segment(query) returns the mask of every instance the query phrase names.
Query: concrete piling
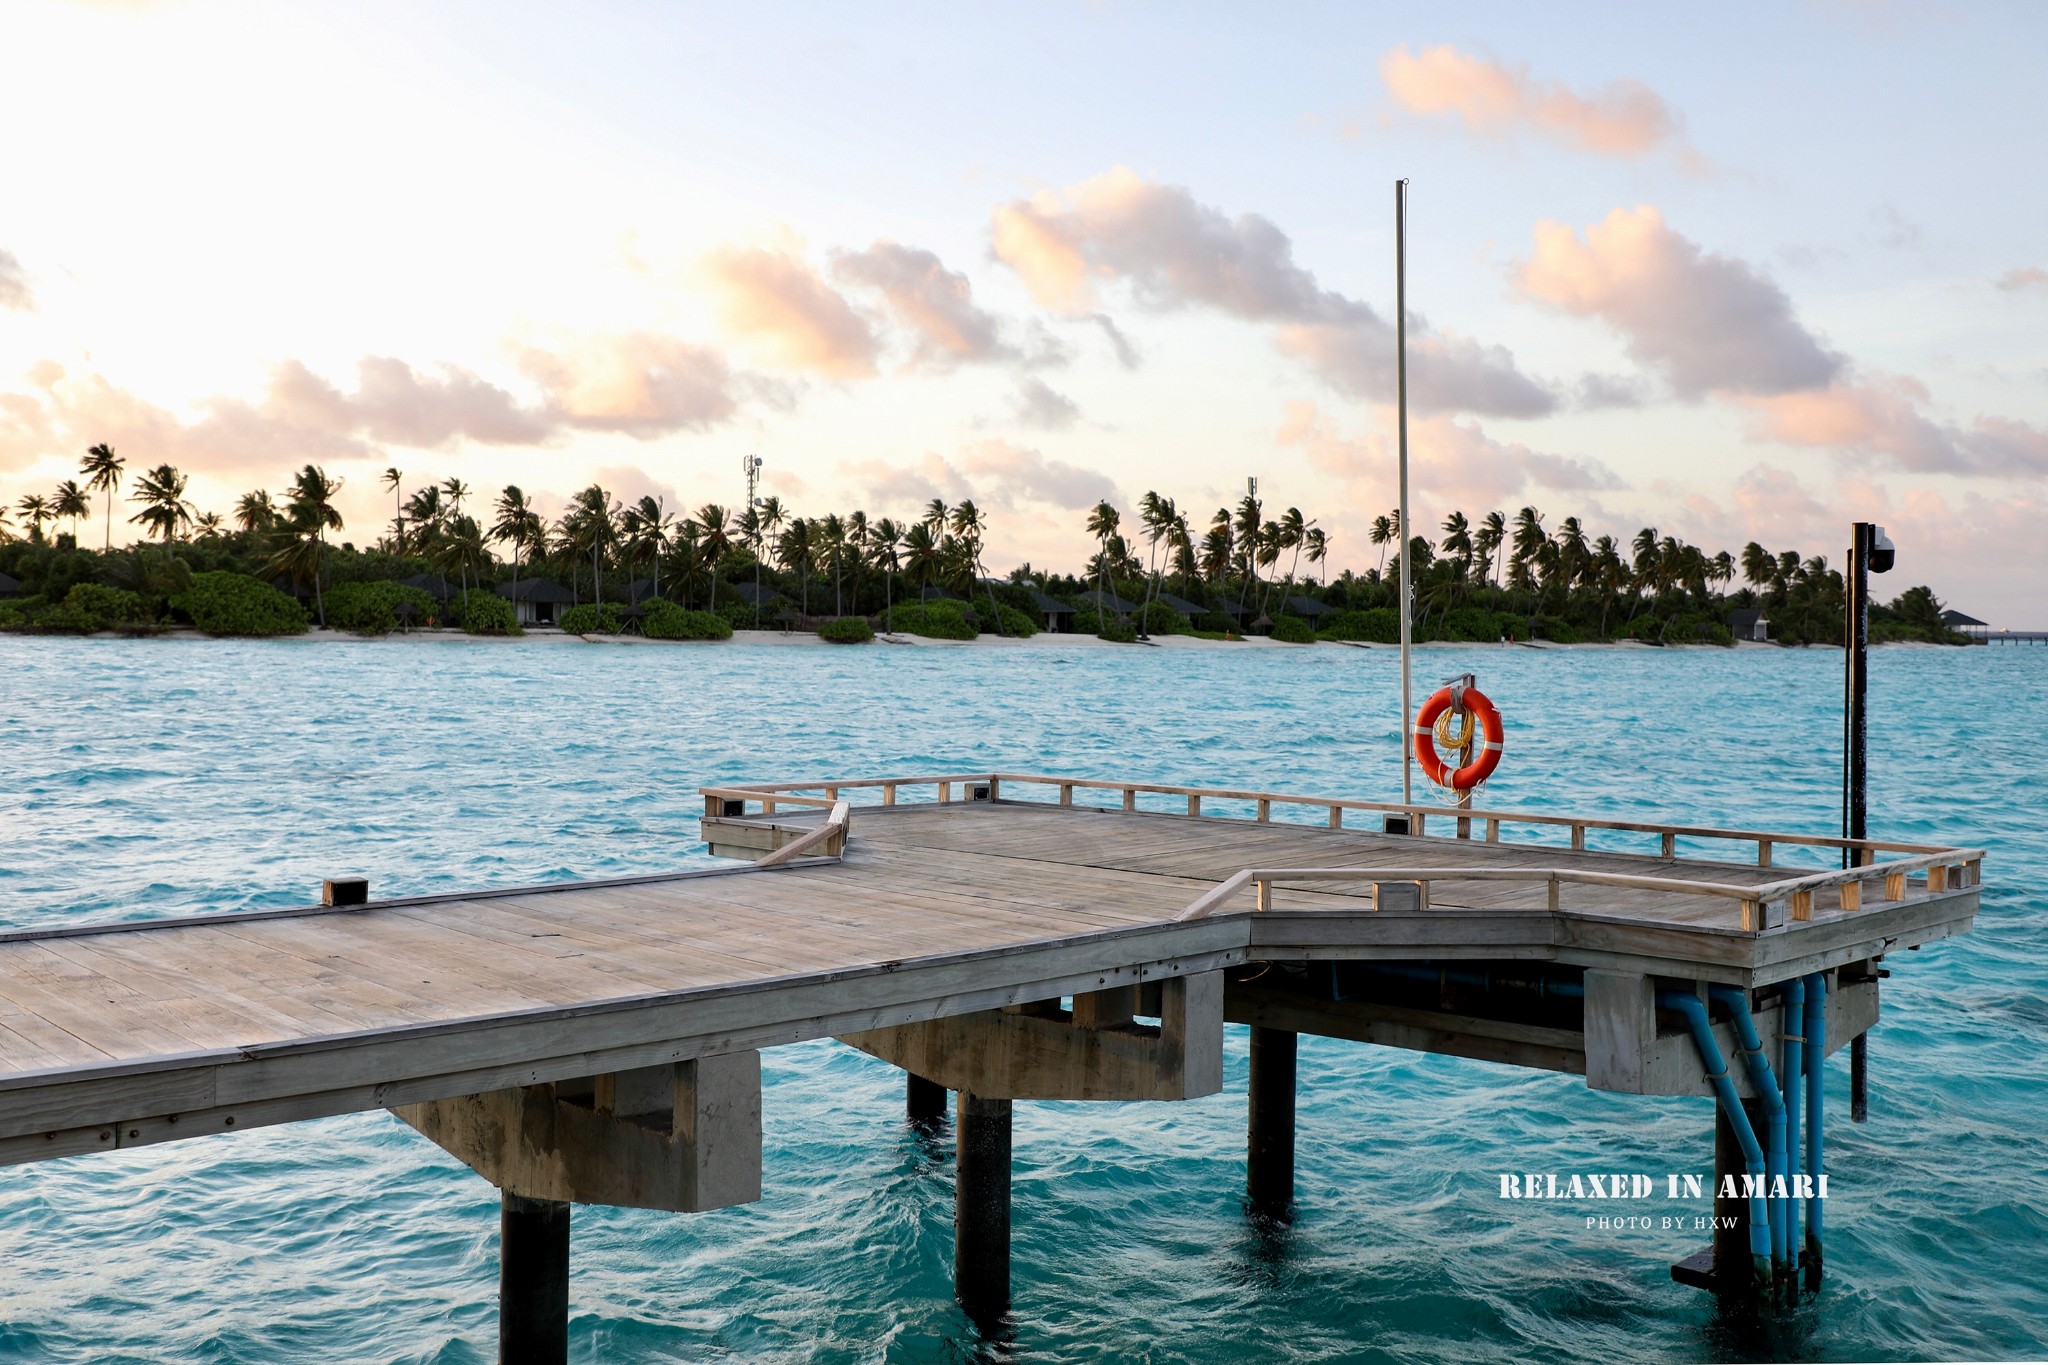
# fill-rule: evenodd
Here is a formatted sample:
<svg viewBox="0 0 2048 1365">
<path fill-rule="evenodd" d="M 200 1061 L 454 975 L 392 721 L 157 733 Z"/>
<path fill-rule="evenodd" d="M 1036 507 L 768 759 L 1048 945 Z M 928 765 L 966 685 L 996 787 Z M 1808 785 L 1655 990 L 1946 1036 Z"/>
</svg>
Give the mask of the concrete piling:
<svg viewBox="0 0 2048 1365">
<path fill-rule="evenodd" d="M 1254 1216 L 1284 1223 L 1290 1220 L 1294 1194 L 1297 1055 L 1298 1035 L 1292 1031 L 1254 1026 L 1250 1031 L 1250 1064 L 1247 1143 L 1247 1198 Z"/>
<path fill-rule="evenodd" d="M 568 1202 L 534 1199 L 506 1193 L 501 1196 L 500 1365 L 564 1365 L 567 1356 L 571 1210 Z"/>
<path fill-rule="evenodd" d="M 956 1119 L 956 1219 L 955 1294 L 970 1320 L 984 1336 L 995 1337 L 1003 1332 L 1011 1302 L 1010 1254 L 1011 1224 L 1012 1100 L 988 1099 L 961 1090 Z"/>
</svg>

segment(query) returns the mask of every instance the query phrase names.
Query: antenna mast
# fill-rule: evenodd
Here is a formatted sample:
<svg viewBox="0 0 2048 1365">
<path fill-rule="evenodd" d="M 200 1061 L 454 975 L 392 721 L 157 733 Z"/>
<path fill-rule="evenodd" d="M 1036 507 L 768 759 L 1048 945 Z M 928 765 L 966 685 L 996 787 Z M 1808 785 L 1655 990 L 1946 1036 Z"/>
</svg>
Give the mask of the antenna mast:
<svg viewBox="0 0 2048 1365">
<path fill-rule="evenodd" d="M 1413 722 L 1411 655 L 1412 640 L 1411 531 L 1409 515 L 1409 472 L 1406 385 L 1405 304 L 1405 228 L 1408 182 L 1405 178 L 1395 182 L 1397 281 L 1396 318 L 1397 344 L 1397 398 L 1399 470 L 1399 606 L 1401 666 L 1402 804 L 1412 804 Z"/>
</svg>

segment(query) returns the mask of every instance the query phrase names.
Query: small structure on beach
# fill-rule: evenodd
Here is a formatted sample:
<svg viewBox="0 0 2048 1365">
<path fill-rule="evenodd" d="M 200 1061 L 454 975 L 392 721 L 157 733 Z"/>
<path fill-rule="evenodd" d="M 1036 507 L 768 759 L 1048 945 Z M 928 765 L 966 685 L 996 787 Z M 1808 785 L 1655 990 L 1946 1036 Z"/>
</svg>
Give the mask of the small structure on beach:
<svg viewBox="0 0 2048 1365">
<path fill-rule="evenodd" d="M 1081 601 L 1105 614 L 1113 612 L 1121 617 L 1141 610 L 1140 605 L 1126 600 L 1111 591 L 1107 593 L 1096 589 L 1091 589 L 1078 594 Z"/>
<path fill-rule="evenodd" d="M 1967 635 L 1976 640 L 1986 640 L 1991 632 L 1988 623 L 1958 610 L 1948 609 L 1942 613 L 1942 623 L 1949 630 Z"/>
<path fill-rule="evenodd" d="M 1324 617 L 1334 613 L 1336 609 L 1318 599 L 1304 595 L 1292 595 L 1285 598 L 1284 613 L 1306 619 L 1312 625 L 1318 624 Z"/>
<path fill-rule="evenodd" d="M 1162 592 L 1155 599 L 1187 618 L 1192 622 L 1205 615 L 1210 614 L 1212 609 L 1172 593 Z"/>
<path fill-rule="evenodd" d="M 455 592 L 445 577 L 433 574 L 419 574 L 398 580 L 400 586 L 411 588 L 427 593 L 445 606 Z"/>
<path fill-rule="evenodd" d="M 1074 607 L 1035 588 L 1027 588 L 1034 605 L 1034 609 L 1043 620 L 1045 630 L 1050 633 L 1066 633 L 1071 631 L 1075 612 Z"/>
<path fill-rule="evenodd" d="M 576 602 L 575 594 L 546 578 L 523 578 L 513 582 L 501 583 L 496 590 L 498 595 L 513 602 L 520 626 L 555 625 L 564 610 Z"/>
<path fill-rule="evenodd" d="M 1738 608 L 1730 611 L 1728 619 L 1732 636 L 1736 641 L 1766 642 L 1770 640 L 1768 618 L 1760 608 Z"/>
</svg>

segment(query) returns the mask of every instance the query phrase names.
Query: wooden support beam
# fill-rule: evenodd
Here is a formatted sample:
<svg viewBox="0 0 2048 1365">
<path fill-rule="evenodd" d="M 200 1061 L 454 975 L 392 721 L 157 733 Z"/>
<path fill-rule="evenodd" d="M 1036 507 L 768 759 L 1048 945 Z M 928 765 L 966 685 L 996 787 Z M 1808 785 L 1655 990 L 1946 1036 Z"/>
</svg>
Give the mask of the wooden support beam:
<svg viewBox="0 0 2048 1365">
<path fill-rule="evenodd" d="M 1076 999 L 1078 1017 L 1047 1017 L 1004 1011 L 987 1011 L 843 1035 L 841 1041 L 951 1089 L 972 1092 L 985 1098 L 1088 1100 L 1177 1100 L 1217 1093 L 1222 1085 L 1223 982 L 1220 971 L 1164 979 L 1160 984 L 1159 1026 L 1110 1021 L 1093 1027 L 1085 1019 L 1113 1020 L 1123 1006 L 1117 991 L 1100 992 L 1097 1000 Z"/>
<path fill-rule="evenodd" d="M 1862 882 L 1848 882 L 1839 887 L 1839 906 L 1842 911 L 1854 911 L 1861 909 L 1862 899 Z"/>
<path fill-rule="evenodd" d="M 502 1190 L 531 1200 L 586 1203 L 693 1213 L 751 1202 L 760 1196 L 761 1152 L 759 1054 L 749 1050 L 599 1077 L 583 1088 L 570 1083 L 527 1086 L 402 1106 L 393 1112 Z"/>
<path fill-rule="evenodd" d="M 1584 974 L 1584 1037 L 1586 1082 L 1589 1088 L 1639 1094 L 1645 1089 L 1647 1068 L 1657 1037 L 1655 983 L 1648 975 L 1594 969 Z"/>
<path fill-rule="evenodd" d="M 1139 991 L 1135 984 L 1109 988 L 1100 991 L 1077 993 L 1073 997 L 1072 1023 L 1077 1027 L 1091 1029 L 1114 1028 L 1132 1025 L 1136 1016 Z"/>
</svg>

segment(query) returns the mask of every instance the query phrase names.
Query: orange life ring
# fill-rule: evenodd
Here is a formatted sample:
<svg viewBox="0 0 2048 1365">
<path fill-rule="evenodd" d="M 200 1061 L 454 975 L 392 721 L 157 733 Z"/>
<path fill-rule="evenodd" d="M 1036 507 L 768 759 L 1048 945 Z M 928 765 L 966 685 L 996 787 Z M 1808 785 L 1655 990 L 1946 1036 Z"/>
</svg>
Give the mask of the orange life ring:
<svg viewBox="0 0 2048 1365">
<path fill-rule="evenodd" d="M 1430 695 L 1421 709 L 1413 730 L 1416 755 L 1427 777 L 1435 784 L 1462 791 L 1476 787 L 1490 776 L 1498 765 L 1503 747 L 1503 726 L 1498 710 L 1483 693 L 1469 686 L 1463 690 L 1464 707 L 1475 719 L 1483 741 L 1471 761 L 1452 772 L 1438 754 L 1434 740 L 1435 723 L 1452 707 L 1452 690 L 1447 686 Z"/>
</svg>

